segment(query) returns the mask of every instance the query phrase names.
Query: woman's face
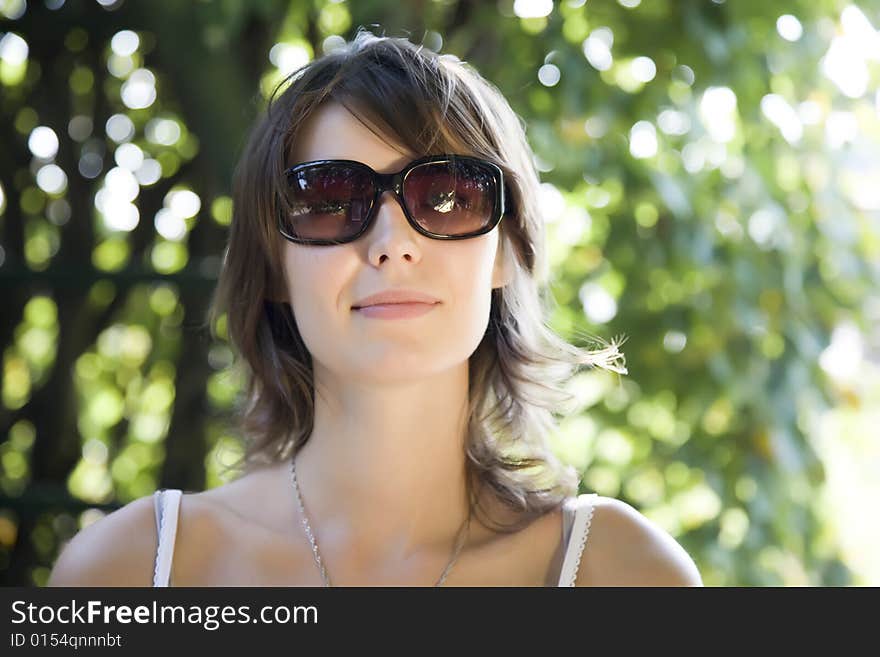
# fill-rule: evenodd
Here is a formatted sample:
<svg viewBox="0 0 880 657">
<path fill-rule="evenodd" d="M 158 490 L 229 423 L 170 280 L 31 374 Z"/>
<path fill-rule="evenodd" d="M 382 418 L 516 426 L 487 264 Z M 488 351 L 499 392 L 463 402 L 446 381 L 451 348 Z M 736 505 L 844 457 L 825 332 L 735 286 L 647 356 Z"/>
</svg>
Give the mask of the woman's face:
<svg viewBox="0 0 880 657">
<path fill-rule="evenodd" d="M 288 298 L 300 333 L 313 358 L 316 369 L 322 367 L 349 380 L 392 382 L 423 377 L 461 364 L 474 352 L 485 332 L 489 320 L 491 289 L 507 284 L 509 272 L 500 258 L 499 227 L 484 235 L 462 240 L 435 240 L 420 234 L 410 226 L 392 191 L 383 193 L 370 229 L 353 242 L 330 246 L 314 246 L 283 242 L 283 266 Z M 310 116 L 302 127 L 289 164 L 318 159 L 350 159 L 365 163 L 380 173 L 394 172 L 421 155 L 387 143 L 356 119 L 344 106 L 331 100 Z M 405 288 L 429 294 L 441 301 L 428 312 L 415 317 L 386 319 L 369 316 L 352 308 L 359 299 L 391 288 Z"/>
</svg>

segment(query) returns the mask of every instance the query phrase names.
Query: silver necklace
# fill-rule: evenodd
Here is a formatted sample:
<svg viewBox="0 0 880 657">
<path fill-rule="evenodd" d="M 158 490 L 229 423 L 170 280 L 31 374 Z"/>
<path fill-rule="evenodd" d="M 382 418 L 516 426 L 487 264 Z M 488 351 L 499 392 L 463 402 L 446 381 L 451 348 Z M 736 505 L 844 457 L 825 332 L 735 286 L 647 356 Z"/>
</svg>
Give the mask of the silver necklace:
<svg viewBox="0 0 880 657">
<path fill-rule="evenodd" d="M 305 510 L 296 475 L 296 453 L 291 457 L 291 471 L 294 488 L 304 528 L 310 543 L 314 559 L 319 570 L 325 587 L 332 587 L 323 562 Z M 438 587 L 443 584 L 456 561 L 464 544 L 464 540 L 470 525 L 470 512 L 466 521 L 458 533 L 457 540 L 450 559 L 434 587 Z"/>
</svg>

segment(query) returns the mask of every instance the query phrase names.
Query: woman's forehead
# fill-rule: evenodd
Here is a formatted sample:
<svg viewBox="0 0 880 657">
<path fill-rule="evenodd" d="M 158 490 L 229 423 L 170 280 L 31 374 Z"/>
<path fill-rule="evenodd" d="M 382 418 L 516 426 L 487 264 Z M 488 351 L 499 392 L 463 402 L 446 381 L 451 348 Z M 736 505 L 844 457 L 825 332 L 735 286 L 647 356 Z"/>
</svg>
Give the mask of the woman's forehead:
<svg viewBox="0 0 880 657">
<path fill-rule="evenodd" d="M 377 134 L 344 105 L 336 101 L 328 101 L 315 109 L 299 127 L 291 147 L 289 165 L 319 159 L 350 159 L 366 163 L 378 171 L 399 169 L 402 165 L 422 155 L 401 144 L 391 137 Z"/>
</svg>

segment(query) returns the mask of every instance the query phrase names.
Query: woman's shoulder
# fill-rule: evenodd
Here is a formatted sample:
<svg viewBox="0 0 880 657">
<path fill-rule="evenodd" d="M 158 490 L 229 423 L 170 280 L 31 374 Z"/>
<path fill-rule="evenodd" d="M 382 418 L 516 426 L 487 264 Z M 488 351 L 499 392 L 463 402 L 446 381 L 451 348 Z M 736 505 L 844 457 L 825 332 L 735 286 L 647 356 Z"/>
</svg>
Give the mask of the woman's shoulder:
<svg viewBox="0 0 880 657">
<path fill-rule="evenodd" d="M 152 495 L 139 498 L 106 515 L 78 532 L 65 545 L 57 558 L 48 582 L 48 586 L 150 586 L 152 579 L 152 566 L 157 544 L 153 499 Z"/>
<path fill-rule="evenodd" d="M 57 558 L 49 578 L 48 586 L 151 586 L 158 543 L 154 493 L 132 501 L 85 527 L 66 543 Z M 202 493 L 182 493 L 180 502 L 175 553 L 175 569 L 181 559 L 185 560 L 186 550 L 178 548 L 185 543 L 206 543 L 221 532 L 226 520 L 213 496 Z M 183 534 L 187 540 L 180 540 Z"/>
<path fill-rule="evenodd" d="M 700 586 L 702 582 L 696 565 L 681 545 L 664 529 L 626 502 L 616 498 L 592 494 L 589 499 L 592 510 L 589 532 L 575 586 Z"/>
</svg>

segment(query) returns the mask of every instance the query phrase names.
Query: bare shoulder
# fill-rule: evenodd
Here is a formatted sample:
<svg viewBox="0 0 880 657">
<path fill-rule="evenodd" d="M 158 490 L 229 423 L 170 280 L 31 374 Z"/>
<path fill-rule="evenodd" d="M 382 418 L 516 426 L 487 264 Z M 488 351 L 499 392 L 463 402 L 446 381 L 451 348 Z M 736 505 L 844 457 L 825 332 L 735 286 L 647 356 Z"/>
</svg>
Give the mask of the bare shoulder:
<svg viewBox="0 0 880 657">
<path fill-rule="evenodd" d="M 614 498 L 597 496 L 594 501 L 593 518 L 577 579 L 576 586 L 702 586 L 701 576 L 693 560 L 680 544 L 666 531 L 626 502 Z"/>
<path fill-rule="evenodd" d="M 80 531 L 65 545 L 56 561 L 47 586 L 127 586 L 152 587 L 158 541 L 153 496 L 149 495 L 131 502 Z M 185 580 L 199 577 L 213 566 L 211 552 L 204 550 L 204 546 L 222 544 L 228 522 L 222 508 L 210 491 L 183 494 L 181 498 L 172 568 L 172 579 L 179 575 Z"/>
<path fill-rule="evenodd" d="M 78 532 L 63 548 L 55 563 L 48 582 L 48 586 L 67 586 L 78 587 L 101 586 L 150 586 L 152 582 L 153 563 L 158 540 L 152 496 L 145 496 L 123 506 Z"/>
</svg>

